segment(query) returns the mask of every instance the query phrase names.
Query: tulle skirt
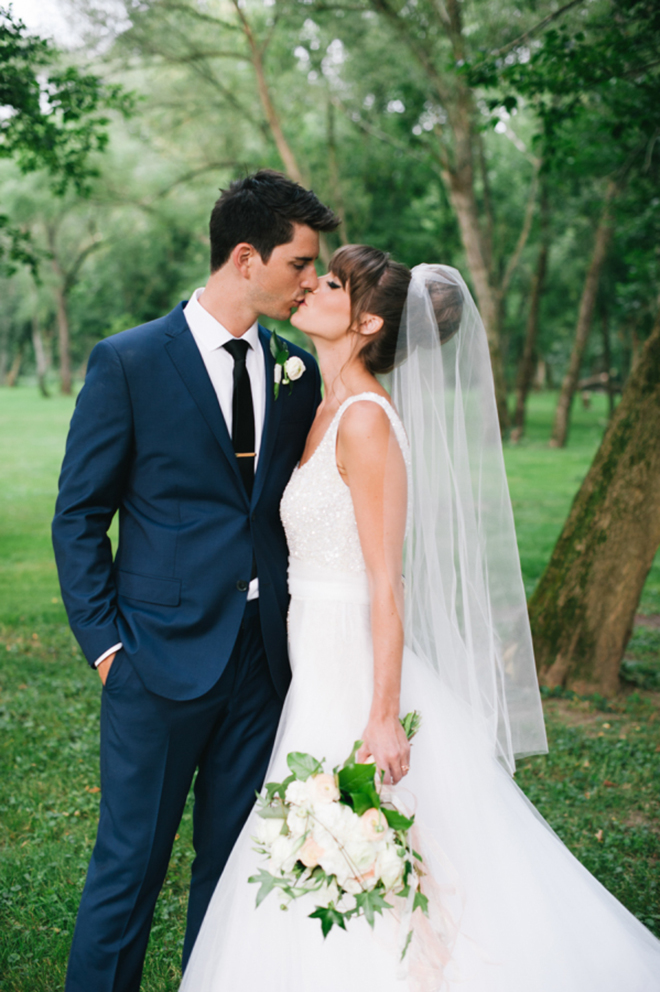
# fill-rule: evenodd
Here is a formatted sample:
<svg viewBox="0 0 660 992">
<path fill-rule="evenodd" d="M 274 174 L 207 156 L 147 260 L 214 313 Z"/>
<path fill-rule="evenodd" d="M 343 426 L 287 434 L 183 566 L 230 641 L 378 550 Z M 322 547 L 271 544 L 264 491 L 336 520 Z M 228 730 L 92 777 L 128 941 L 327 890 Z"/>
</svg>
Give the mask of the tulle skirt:
<svg viewBox="0 0 660 992">
<path fill-rule="evenodd" d="M 406 650 L 403 669 L 401 712 L 420 710 L 424 724 L 412 747 L 411 771 L 396 789 L 399 799 L 416 817 L 416 847 L 423 855 L 427 873 L 421 887 L 430 898 L 430 918 L 414 913 L 414 936 L 403 962 L 400 958 L 402 927 L 396 910 L 377 918 L 373 931 L 363 919 L 351 919 L 346 932 L 335 927 L 324 941 L 318 920 L 309 919 L 314 897 L 304 897 L 283 910 L 275 891 L 256 909 L 256 886 L 246 880 L 259 869 L 260 856 L 254 850 L 256 812 L 248 819 L 218 884 L 182 982 L 181 992 L 362 992 L 371 988 L 386 992 L 660 992 L 660 943 L 573 857 L 493 757 L 489 746 L 458 701 L 451 697 L 421 660 Z M 364 575 L 334 573 L 296 563 L 290 573 L 289 637 L 293 679 L 281 719 L 267 779 L 280 781 L 287 775 L 286 756 L 289 751 L 308 751 L 331 768 L 345 759 L 366 725 L 372 693 L 372 657 L 368 592 Z"/>
</svg>

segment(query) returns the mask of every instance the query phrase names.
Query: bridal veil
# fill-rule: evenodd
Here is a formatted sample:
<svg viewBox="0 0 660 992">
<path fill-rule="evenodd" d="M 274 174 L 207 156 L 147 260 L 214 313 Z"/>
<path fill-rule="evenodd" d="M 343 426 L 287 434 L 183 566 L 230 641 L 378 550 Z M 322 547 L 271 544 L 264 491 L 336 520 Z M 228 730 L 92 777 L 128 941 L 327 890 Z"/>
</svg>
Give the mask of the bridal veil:
<svg viewBox="0 0 660 992">
<path fill-rule="evenodd" d="M 500 761 L 513 773 L 516 756 L 545 752 L 547 748 L 526 603 L 504 462 L 487 339 L 482 319 L 461 275 L 450 266 L 425 264 L 414 267 L 399 334 L 396 363 L 391 379 L 392 398 L 405 426 L 411 449 L 411 487 L 404 559 L 406 644 L 436 672 L 440 680 L 469 708 L 473 719 L 487 734 Z"/>
</svg>

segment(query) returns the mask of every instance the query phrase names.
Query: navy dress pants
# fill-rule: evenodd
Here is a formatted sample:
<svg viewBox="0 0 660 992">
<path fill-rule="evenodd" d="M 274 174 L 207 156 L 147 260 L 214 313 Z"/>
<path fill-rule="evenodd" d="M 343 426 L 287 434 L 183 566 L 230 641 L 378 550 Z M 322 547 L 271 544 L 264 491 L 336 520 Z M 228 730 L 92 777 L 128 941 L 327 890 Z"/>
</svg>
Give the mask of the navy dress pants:
<svg viewBox="0 0 660 992">
<path fill-rule="evenodd" d="M 195 858 L 192 871 L 183 959 L 184 968 L 216 884 L 263 781 L 282 706 L 271 679 L 264 650 L 256 601 L 248 605 L 230 661 L 215 686 L 201 698 L 179 702 L 152 694 L 143 685 L 124 651 L 117 653 L 103 690 L 101 712 L 101 807 L 97 837 L 81 901 L 68 966 L 66 992 L 138 992 L 154 909 L 168 866 L 173 842 L 195 772 L 194 833 Z"/>
</svg>

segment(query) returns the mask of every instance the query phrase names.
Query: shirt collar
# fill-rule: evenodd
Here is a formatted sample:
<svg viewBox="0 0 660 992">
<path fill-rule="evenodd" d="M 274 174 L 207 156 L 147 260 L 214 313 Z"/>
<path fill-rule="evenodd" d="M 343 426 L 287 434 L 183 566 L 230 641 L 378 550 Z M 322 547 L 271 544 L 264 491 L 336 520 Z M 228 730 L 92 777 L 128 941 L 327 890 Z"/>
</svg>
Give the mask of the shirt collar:
<svg viewBox="0 0 660 992">
<path fill-rule="evenodd" d="M 209 352 L 222 347 L 228 342 L 234 340 L 244 340 L 256 351 L 260 347 L 257 321 L 239 338 L 232 334 L 199 303 L 199 299 L 205 287 L 199 287 L 193 294 L 184 309 L 184 314 L 191 331 L 199 345 Z"/>
</svg>

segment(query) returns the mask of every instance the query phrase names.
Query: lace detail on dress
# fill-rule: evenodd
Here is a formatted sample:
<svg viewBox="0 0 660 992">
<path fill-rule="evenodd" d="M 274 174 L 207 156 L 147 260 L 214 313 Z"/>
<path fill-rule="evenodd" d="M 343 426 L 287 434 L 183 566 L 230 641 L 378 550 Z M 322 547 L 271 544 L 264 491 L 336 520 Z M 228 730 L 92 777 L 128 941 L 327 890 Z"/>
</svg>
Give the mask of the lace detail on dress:
<svg viewBox="0 0 660 992">
<path fill-rule="evenodd" d="M 350 397 L 340 406 L 319 445 L 307 462 L 295 468 L 281 500 L 280 513 L 288 542 L 290 558 L 309 562 L 329 568 L 349 572 L 364 572 L 365 565 L 360 544 L 350 490 L 341 477 L 336 464 L 336 437 L 341 417 L 347 408 L 357 401 L 368 400 L 378 403 L 387 413 L 403 453 L 408 474 L 410 470 L 409 447 L 403 426 L 392 406 L 384 397 L 372 392 L 364 392 Z"/>
</svg>

